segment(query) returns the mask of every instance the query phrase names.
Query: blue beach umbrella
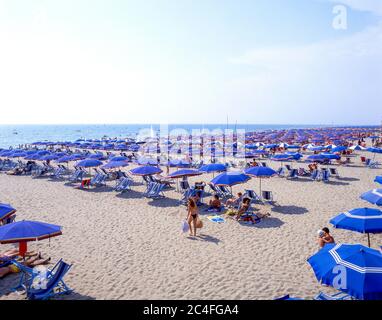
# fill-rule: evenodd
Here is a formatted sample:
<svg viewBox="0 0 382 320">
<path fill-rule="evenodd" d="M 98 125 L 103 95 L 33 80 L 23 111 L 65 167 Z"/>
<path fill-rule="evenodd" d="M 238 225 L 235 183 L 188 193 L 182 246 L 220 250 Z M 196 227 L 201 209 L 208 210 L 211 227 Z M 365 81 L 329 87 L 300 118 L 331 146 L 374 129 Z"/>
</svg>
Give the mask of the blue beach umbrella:
<svg viewBox="0 0 382 320">
<path fill-rule="evenodd" d="M 333 160 L 333 159 L 337 160 L 341 158 L 339 155 L 332 153 L 322 153 L 320 154 L 319 153 L 319 157 L 321 155 L 322 156 L 326 158 L 326 159 Z"/>
<path fill-rule="evenodd" d="M 197 170 L 191 169 L 183 169 L 176 171 L 168 175 L 168 178 L 181 178 L 185 177 L 201 175 L 202 173 Z"/>
<path fill-rule="evenodd" d="M 225 172 L 212 179 L 211 182 L 213 185 L 222 186 L 230 186 L 230 187 L 234 185 L 243 183 L 247 182 L 250 178 L 250 177 L 242 172 Z"/>
<path fill-rule="evenodd" d="M 270 158 L 270 159 L 274 161 L 278 161 L 282 162 L 291 160 L 292 158 L 293 160 L 293 156 L 286 154 L 276 154 L 274 155 Z"/>
<path fill-rule="evenodd" d="M 216 163 L 210 163 L 212 164 L 208 164 L 204 165 L 198 169 L 201 172 L 209 173 L 212 172 L 219 172 L 226 171 L 227 169 L 227 168 L 224 164 Z"/>
<path fill-rule="evenodd" d="M 320 251 L 308 259 L 308 263 L 310 264 L 318 281 L 322 282 L 323 284 L 331 286 L 358 299 L 365 300 L 382 300 L 382 255 L 380 251 L 363 246 L 359 244 L 326 244 Z M 340 282 L 340 286 L 336 285 L 341 274 L 344 276 L 345 283 Z"/>
<path fill-rule="evenodd" d="M 113 156 L 108 160 L 113 161 L 128 161 L 129 159 L 128 157 L 122 156 Z"/>
<path fill-rule="evenodd" d="M 268 178 L 273 176 L 277 174 L 277 172 L 271 168 L 267 167 L 259 166 L 255 166 L 257 167 L 251 167 L 244 170 L 244 173 L 250 176 L 259 178 L 259 187 L 260 193 L 259 193 L 261 196 L 261 178 Z"/>
<path fill-rule="evenodd" d="M 141 166 L 130 170 L 131 175 L 144 176 L 158 174 L 162 172 L 163 171 L 159 168 L 154 166 Z"/>
<path fill-rule="evenodd" d="M 38 241 L 60 235 L 62 234 L 61 227 L 57 225 L 50 224 L 41 222 L 24 220 L 22 221 L 16 222 L 9 224 L 0 227 L 0 244 L 13 243 L 19 243 L 19 251 L 21 256 L 24 256 L 27 250 L 27 246 L 26 243 L 30 241 Z"/>
<path fill-rule="evenodd" d="M 48 154 L 50 155 L 46 155 L 39 158 L 38 160 L 43 161 L 47 161 L 56 160 L 60 157 L 59 156 L 52 154 Z"/>
<path fill-rule="evenodd" d="M 102 161 L 94 159 L 86 159 L 79 161 L 76 165 L 76 167 L 80 167 L 89 168 L 101 166 L 103 163 Z"/>
<path fill-rule="evenodd" d="M 363 193 L 360 198 L 371 203 L 375 205 L 382 206 L 382 189 L 374 189 Z"/>
<path fill-rule="evenodd" d="M 103 160 L 104 159 L 104 155 L 99 153 L 94 153 L 96 154 L 92 154 L 87 157 L 89 159 Z"/>
<path fill-rule="evenodd" d="M 7 218 L 16 212 L 16 209 L 11 206 L 12 205 L 6 204 L 0 204 L 0 220 L 3 220 Z"/>
<path fill-rule="evenodd" d="M 106 169 L 112 169 L 117 168 L 124 167 L 128 166 L 128 162 L 126 161 L 111 161 L 109 162 L 101 167 L 101 168 Z"/>
<path fill-rule="evenodd" d="M 343 146 L 338 146 L 334 148 L 330 151 L 334 153 L 337 152 L 341 152 L 347 150 L 347 147 Z"/>
<path fill-rule="evenodd" d="M 306 158 L 306 161 L 309 162 L 324 162 L 327 158 L 324 156 L 319 154 L 317 155 L 311 155 Z"/>
<path fill-rule="evenodd" d="M 376 182 L 380 184 L 382 184 L 382 176 L 376 176 L 376 179 L 375 177 L 374 182 Z"/>
<path fill-rule="evenodd" d="M 377 209 L 369 208 L 357 208 L 359 209 L 354 209 L 347 212 L 344 212 L 333 218 L 329 221 L 337 228 L 350 230 L 362 233 L 367 233 L 368 237 L 368 245 L 370 248 L 370 233 L 382 233 L 382 211 Z"/>
</svg>

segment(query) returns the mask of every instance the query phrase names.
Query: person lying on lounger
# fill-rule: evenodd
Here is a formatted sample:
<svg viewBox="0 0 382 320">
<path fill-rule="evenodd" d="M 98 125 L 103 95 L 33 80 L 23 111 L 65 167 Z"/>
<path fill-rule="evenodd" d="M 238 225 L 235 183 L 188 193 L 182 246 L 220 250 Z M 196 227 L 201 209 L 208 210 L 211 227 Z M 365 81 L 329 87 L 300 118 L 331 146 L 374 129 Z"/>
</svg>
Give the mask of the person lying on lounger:
<svg viewBox="0 0 382 320">
<path fill-rule="evenodd" d="M 237 195 L 237 197 L 233 198 L 227 200 L 225 204 L 226 204 L 227 207 L 232 208 L 238 207 L 242 198 L 243 195 L 240 191 Z"/>
<path fill-rule="evenodd" d="M 25 266 L 33 268 L 35 266 L 47 264 L 51 259 L 52 258 L 43 259 L 40 253 L 37 254 L 29 257 L 25 260 L 17 261 L 21 264 Z M 1 267 L 0 270 L 0 279 L 11 273 L 16 273 L 20 272 L 20 269 L 14 264 L 10 263 L 8 266 Z"/>
<path fill-rule="evenodd" d="M 222 204 L 218 195 L 214 195 L 212 200 L 209 201 L 209 208 L 206 210 L 211 211 L 220 211 L 222 207 Z"/>
</svg>

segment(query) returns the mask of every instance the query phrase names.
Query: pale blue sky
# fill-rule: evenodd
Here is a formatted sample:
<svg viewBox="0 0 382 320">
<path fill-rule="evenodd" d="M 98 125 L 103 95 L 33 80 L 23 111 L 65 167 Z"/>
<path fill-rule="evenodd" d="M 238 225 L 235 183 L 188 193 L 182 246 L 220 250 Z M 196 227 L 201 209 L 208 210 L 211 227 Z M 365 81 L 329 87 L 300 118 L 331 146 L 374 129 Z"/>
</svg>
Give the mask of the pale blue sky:
<svg viewBox="0 0 382 320">
<path fill-rule="evenodd" d="M 226 122 L 227 114 L 231 122 L 245 123 L 354 124 L 380 124 L 382 116 L 382 1 L 376 0 L 125 0 L 55 0 L 0 0 L 0 104 L 3 111 L 0 123 L 216 123 Z M 332 26 L 334 5 L 346 4 L 348 25 L 347 30 L 335 30 Z"/>
</svg>

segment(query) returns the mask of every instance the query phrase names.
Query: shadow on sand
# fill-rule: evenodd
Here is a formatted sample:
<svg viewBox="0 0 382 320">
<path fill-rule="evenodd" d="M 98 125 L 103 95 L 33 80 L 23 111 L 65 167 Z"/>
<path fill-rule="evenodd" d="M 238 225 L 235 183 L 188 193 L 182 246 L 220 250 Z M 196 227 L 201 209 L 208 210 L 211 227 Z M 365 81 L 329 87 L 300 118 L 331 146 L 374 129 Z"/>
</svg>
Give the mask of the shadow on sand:
<svg viewBox="0 0 382 320">
<path fill-rule="evenodd" d="M 209 235 L 201 234 L 197 234 L 197 236 L 196 237 L 192 236 L 188 236 L 187 239 L 195 241 L 201 241 L 210 242 L 216 244 L 220 244 L 218 243 L 222 241 L 221 240 L 215 237 Z"/>
<path fill-rule="evenodd" d="M 298 215 L 307 213 L 309 212 L 305 207 L 301 207 L 293 205 L 289 205 L 287 206 L 277 206 L 272 208 L 271 210 L 274 212 L 285 214 L 294 214 Z"/>
</svg>

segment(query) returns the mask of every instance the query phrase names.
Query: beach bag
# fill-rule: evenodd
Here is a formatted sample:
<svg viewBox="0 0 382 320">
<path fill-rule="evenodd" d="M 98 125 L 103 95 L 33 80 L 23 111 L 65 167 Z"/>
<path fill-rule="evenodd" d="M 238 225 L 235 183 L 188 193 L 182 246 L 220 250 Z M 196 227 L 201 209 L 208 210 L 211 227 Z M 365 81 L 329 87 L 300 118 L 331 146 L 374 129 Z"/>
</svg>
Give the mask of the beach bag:
<svg viewBox="0 0 382 320">
<path fill-rule="evenodd" d="M 189 231 L 189 225 L 187 221 L 185 219 L 182 223 L 182 232 L 185 233 Z"/>
<path fill-rule="evenodd" d="M 199 229 L 203 228 L 203 224 L 202 220 L 198 217 L 196 223 L 195 222 L 195 227 Z"/>
<path fill-rule="evenodd" d="M 226 213 L 227 215 L 232 216 L 236 215 L 237 213 L 237 211 L 233 209 L 228 209 Z"/>
</svg>

